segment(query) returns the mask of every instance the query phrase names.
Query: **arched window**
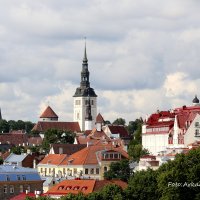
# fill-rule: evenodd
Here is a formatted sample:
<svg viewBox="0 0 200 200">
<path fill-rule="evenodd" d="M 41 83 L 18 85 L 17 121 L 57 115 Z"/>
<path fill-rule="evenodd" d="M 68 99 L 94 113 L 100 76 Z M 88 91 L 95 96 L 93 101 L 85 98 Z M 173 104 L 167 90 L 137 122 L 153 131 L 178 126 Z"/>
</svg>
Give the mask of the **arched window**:
<svg viewBox="0 0 200 200">
<path fill-rule="evenodd" d="M 108 172 L 106 171 L 108 170 L 106 166 L 104 168 L 104 172 Z"/>
</svg>

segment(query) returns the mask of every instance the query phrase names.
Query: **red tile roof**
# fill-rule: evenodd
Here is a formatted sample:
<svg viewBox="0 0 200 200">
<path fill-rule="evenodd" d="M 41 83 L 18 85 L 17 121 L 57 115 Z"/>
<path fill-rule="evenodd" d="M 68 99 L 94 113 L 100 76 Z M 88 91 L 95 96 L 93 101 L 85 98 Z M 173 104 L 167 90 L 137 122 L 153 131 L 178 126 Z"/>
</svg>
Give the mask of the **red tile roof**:
<svg viewBox="0 0 200 200">
<path fill-rule="evenodd" d="M 36 130 L 42 132 L 44 132 L 48 130 L 49 129 L 67 130 L 69 130 L 75 132 L 81 132 L 80 127 L 78 122 L 57 122 L 53 121 L 51 122 L 43 121 L 39 121 L 33 128 L 32 130 Z"/>
<path fill-rule="evenodd" d="M 111 144 L 113 143 L 109 143 L 109 144 L 102 145 L 97 144 L 95 145 L 91 145 L 73 154 L 67 158 L 66 157 L 60 165 L 66 165 L 70 164 L 75 165 L 89 165 L 98 164 L 98 159 L 96 153 L 100 151 L 107 150 L 112 150 L 121 153 L 122 157 L 124 158 L 128 158 L 128 154 L 121 148 L 123 147 L 115 147 Z"/>
<path fill-rule="evenodd" d="M 29 145 L 41 145 L 42 143 L 42 138 L 39 136 L 35 137 L 29 137 L 28 140 Z"/>
<path fill-rule="evenodd" d="M 22 132 L 16 131 L 15 132 L 7 133 L 1 133 L 0 136 L 0 140 L 1 144 L 12 144 L 17 146 L 19 145 L 23 145 L 23 144 L 27 145 L 28 141 L 28 135 Z"/>
<path fill-rule="evenodd" d="M 119 134 L 120 136 L 120 138 L 124 138 L 129 137 L 129 136 L 128 132 L 124 126 L 120 125 L 108 125 L 108 129 L 109 128 L 111 133 L 114 134 Z"/>
<path fill-rule="evenodd" d="M 56 114 L 50 106 L 48 106 L 41 115 L 40 118 L 58 118 L 57 114 Z"/>
<path fill-rule="evenodd" d="M 120 180 L 91 180 L 93 179 L 86 180 L 83 179 L 79 180 L 65 180 L 56 185 L 49 189 L 49 191 L 45 194 L 48 195 L 65 195 L 70 193 L 75 194 L 81 193 L 85 194 L 89 194 L 93 192 L 101 190 L 104 186 L 110 184 L 114 184 L 119 186 L 123 189 L 125 189 L 127 187 L 127 183 L 124 182 Z"/>
<path fill-rule="evenodd" d="M 100 113 L 99 113 L 96 118 L 96 123 L 104 123 L 104 119 Z"/>
<path fill-rule="evenodd" d="M 77 152 L 86 147 L 88 145 L 84 144 L 53 144 L 52 143 L 51 148 L 53 148 L 55 154 L 59 154 L 60 153 L 59 150 L 61 147 L 63 152 L 62 154 L 72 155 L 72 154 Z"/>
<path fill-rule="evenodd" d="M 50 154 L 46 155 L 42 161 L 41 160 L 39 164 L 44 164 L 55 165 L 59 165 L 66 157 L 67 159 L 67 155 L 65 154 Z"/>
<path fill-rule="evenodd" d="M 57 184 L 48 190 L 46 194 L 63 195 L 70 194 L 68 193 L 77 194 L 81 192 L 84 194 L 88 194 L 93 192 L 95 184 L 95 180 L 65 180 Z"/>
<path fill-rule="evenodd" d="M 9 199 L 12 200 L 25 200 L 27 196 L 28 197 L 35 197 L 37 196 L 33 193 L 31 193 L 25 194 L 27 193 L 22 193 L 20 194 L 15 196 Z M 42 196 L 44 196 L 44 194 L 39 195 Z"/>
</svg>

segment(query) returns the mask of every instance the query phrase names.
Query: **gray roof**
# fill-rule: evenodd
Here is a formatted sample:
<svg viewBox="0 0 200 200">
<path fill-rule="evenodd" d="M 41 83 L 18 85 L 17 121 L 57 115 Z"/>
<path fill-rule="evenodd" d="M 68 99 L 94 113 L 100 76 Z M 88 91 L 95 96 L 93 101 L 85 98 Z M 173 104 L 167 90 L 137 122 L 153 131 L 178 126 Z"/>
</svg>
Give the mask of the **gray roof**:
<svg viewBox="0 0 200 200">
<path fill-rule="evenodd" d="M 23 154 L 19 155 L 11 153 L 5 160 L 4 162 L 10 162 L 8 163 L 13 162 L 22 162 L 25 158 L 27 155 L 28 154 Z"/>
<path fill-rule="evenodd" d="M 22 180 L 26 181 L 37 180 L 41 180 L 41 179 L 36 169 L 21 167 L 13 165 L 0 165 L 0 181 L 17 181 Z"/>
</svg>

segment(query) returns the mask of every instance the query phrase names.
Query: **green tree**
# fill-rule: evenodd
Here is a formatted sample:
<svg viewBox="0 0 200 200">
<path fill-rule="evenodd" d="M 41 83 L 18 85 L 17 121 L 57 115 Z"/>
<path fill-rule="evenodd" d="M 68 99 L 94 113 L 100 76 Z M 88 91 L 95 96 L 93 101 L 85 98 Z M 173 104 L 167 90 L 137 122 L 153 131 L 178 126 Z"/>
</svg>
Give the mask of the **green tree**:
<svg viewBox="0 0 200 200">
<path fill-rule="evenodd" d="M 143 123 L 143 119 L 142 118 L 138 118 L 140 119 L 136 119 L 135 121 L 130 121 L 127 127 L 127 129 L 130 135 L 133 135 L 136 130 L 140 127 L 141 127 L 142 123 Z"/>
<path fill-rule="evenodd" d="M 126 123 L 125 119 L 121 118 L 118 118 L 111 124 L 116 125 L 123 125 L 123 127 Z"/>
<path fill-rule="evenodd" d="M 3 119 L 1 120 L 0 121 L 0 133 L 8 133 L 9 131 L 9 126 L 7 121 Z"/>
<path fill-rule="evenodd" d="M 11 150 L 12 153 L 19 155 L 22 153 L 25 153 L 25 148 L 22 146 L 14 146 L 16 147 L 12 147 Z"/>
<path fill-rule="evenodd" d="M 129 160 L 122 160 L 118 162 L 115 162 L 111 163 L 110 168 L 107 172 L 104 173 L 104 178 L 107 179 L 119 179 L 127 182 L 129 178 L 131 173 L 129 165 Z"/>
<path fill-rule="evenodd" d="M 167 163 L 162 165 L 158 170 L 159 174 L 158 179 L 158 189 L 162 200 L 169 199 L 185 200 L 188 199 L 188 200 L 197 199 L 200 195 L 200 148 L 197 149 L 189 151 L 189 153 L 185 154 L 177 154 L 177 155 L 174 161 L 170 161 Z"/>
<path fill-rule="evenodd" d="M 120 200 L 123 199 L 123 195 L 124 195 L 123 191 L 121 187 L 114 184 L 111 184 L 104 186 L 102 190 L 100 192 L 102 196 L 102 199 L 105 200 L 118 200 L 116 199 Z"/>
<path fill-rule="evenodd" d="M 155 200 L 159 199 L 159 195 L 157 191 L 158 188 L 157 183 L 157 171 L 154 171 L 150 169 L 146 170 L 148 171 L 139 171 L 135 173 L 134 174 L 130 179 L 129 182 L 128 187 L 125 191 L 127 200 L 137 200 L 135 199 L 144 200 Z"/>
<path fill-rule="evenodd" d="M 142 157 L 144 155 L 148 155 L 149 153 L 147 149 L 143 149 L 141 144 L 137 144 L 135 145 L 129 145 L 128 152 L 128 153 L 130 157 L 133 161 L 139 162 L 141 156 Z"/>
<path fill-rule="evenodd" d="M 48 152 L 50 148 L 50 144 L 57 143 L 69 143 L 73 144 L 74 143 L 75 133 L 72 132 L 67 130 L 60 130 L 54 129 L 51 129 L 47 130 L 44 134 L 44 138 L 42 144 L 42 148 L 46 151 L 44 152 Z"/>
</svg>

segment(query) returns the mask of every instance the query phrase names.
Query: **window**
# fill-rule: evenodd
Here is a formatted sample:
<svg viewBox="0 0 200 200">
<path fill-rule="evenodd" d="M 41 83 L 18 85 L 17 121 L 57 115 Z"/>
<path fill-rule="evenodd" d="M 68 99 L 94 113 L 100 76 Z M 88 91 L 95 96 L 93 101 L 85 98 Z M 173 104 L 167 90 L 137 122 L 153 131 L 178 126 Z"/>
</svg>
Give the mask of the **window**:
<svg viewBox="0 0 200 200">
<path fill-rule="evenodd" d="M 75 103 L 75 105 L 81 105 L 81 101 L 80 100 L 76 100 Z"/>
<path fill-rule="evenodd" d="M 117 159 L 118 158 L 118 154 L 114 154 L 114 158 Z"/>
<path fill-rule="evenodd" d="M 49 168 L 49 175 L 51 172 L 51 168 Z"/>
<path fill-rule="evenodd" d="M 41 168 L 40 170 L 41 174 L 43 172 L 43 168 Z"/>
<path fill-rule="evenodd" d="M 77 118 L 79 121 L 80 117 L 80 113 L 77 113 Z"/>
<path fill-rule="evenodd" d="M 76 186 L 72 189 L 77 190 L 81 187 L 77 186 Z"/>
<path fill-rule="evenodd" d="M 199 129 L 196 129 L 195 132 L 195 136 L 200 136 L 199 133 Z"/>
<path fill-rule="evenodd" d="M 94 174 L 94 170 L 95 169 L 91 168 L 90 173 L 93 174 Z"/>
<path fill-rule="evenodd" d="M 20 193 L 23 193 L 23 185 L 20 185 L 19 189 L 20 187 Z"/>
<path fill-rule="evenodd" d="M 64 188 L 64 186 L 60 186 L 59 185 L 58 190 L 63 190 Z"/>
<path fill-rule="evenodd" d="M 104 170 L 104 172 L 107 172 L 107 167 L 105 165 Z"/>
<path fill-rule="evenodd" d="M 195 127 L 198 127 L 199 126 L 199 122 L 195 122 Z"/>
<path fill-rule="evenodd" d="M 63 174 L 65 174 L 65 168 L 63 168 Z"/>
<path fill-rule="evenodd" d="M 94 105 L 94 100 L 91 100 L 91 105 Z"/>
<path fill-rule="evenodd" d="M 6 180 L 9 181 L 10 181 L 10 178 L 7 174 L 6 176 Z"/>
<path fill-rule="evenodd" d="M 66 190 L 71 190 L 72 186 L 68 186 L 67 185 Z"/>
<path fill-rule="evenodd" d="M 110 159 L 113 159 L 113 154 L 110 154 Z"/>
<path fill-rule="evenodd" d="M 26 180 L 26 176 L 24 175 L 22 175 L 22 180 Z"/>
<path fill-rule="evenodd" d="M 3 193 L 7 193 L 7 185 L 4 185 L 3 191 L 5 192 Z"/>
<path fill-rule="evenodd" d="M 17 175 L 17 180 L 20 180 L 20 175 Z"/>
<path fill-rule="evenodd" d="M 88 168 L 85 169 L 85 174 L 88 174 Z"/>
<path fill-rule="evenodd" d="M 10 185 L 10 193 L 14 193 L 14 186 L 12 185 Z"/>
<path fill-rule="evenodd" d="M 86 186 L 84 186 L 80 189 L 83 191 L 87 190 L 88 187 Z"/>
<path fill-rule="evenodd" d="M 99 168 L 96 168 L 96 174 L 99 174 Z"/>
<path fill-rule="evenodd" d="M 77 174 L 77 168 L 74 168 L 74 174 Z"/>
<path fill-rule="evenodd" d="M 109 158 L 108 154 L 105 154 L 105 159 L 108 159 Z"/>
</svg>

